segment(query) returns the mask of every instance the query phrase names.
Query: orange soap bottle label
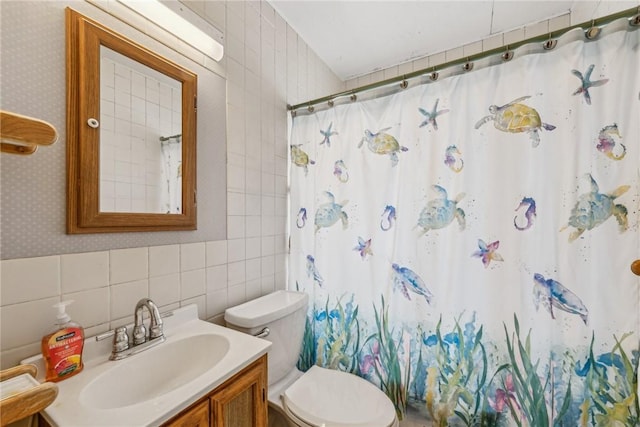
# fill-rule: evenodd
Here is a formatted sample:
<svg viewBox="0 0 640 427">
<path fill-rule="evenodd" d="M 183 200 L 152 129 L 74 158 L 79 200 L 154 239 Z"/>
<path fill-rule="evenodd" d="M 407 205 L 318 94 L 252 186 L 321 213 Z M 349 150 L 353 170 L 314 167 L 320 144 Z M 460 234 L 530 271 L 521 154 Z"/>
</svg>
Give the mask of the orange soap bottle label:
<svg viewBox="0 0 640 427">
<path fill-rule="evenodd" d="M 48 336 L 44 337 L 42 341 L 43 353 L 45 355 L 47 368 L 46 381 L 59 381 L 80 372 L 83 368 L 82 357 L 82 353 L 84 342 L 83 332 L 82 328 L 73 327 L 69 327 L 58 331 Z"/>
</svg>

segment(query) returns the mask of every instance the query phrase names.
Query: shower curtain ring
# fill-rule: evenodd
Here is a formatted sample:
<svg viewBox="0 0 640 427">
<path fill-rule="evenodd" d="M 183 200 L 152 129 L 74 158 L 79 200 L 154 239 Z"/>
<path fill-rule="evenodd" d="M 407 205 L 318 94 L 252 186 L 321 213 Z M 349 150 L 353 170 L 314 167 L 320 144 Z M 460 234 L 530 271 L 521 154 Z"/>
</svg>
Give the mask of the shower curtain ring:
<svg viewBox="0 0 640 427">
<path fill-rule="evenodd" d="M 590 40 L 596 39 L 599 35 L 602 29 L 596 26 L 595 25 L 595 20 L 592 20 L 591 27 L 585 31 L 585 37 Z"/>
<path fill-rule="evenodd" d="M 402 89 L 406 89 L 408 86 L 408 81 L 405 79 L 403 79 L 400 84 L 400 86 Z"/>
<path fill-rule="evenodd" d="M 435 81 L 438 79 L 439 75 L 434 66 L 434 68 L 432 72 L 429 76 L 430 80 Z"/>
<path fill-rule="evenodd" d="M 314 106 L 310 104 L 308 107 L 308 111 L 311 113 L 313 113 L 315 109 L 315 107 Z"/>
<path fill-rule="evenodd" d="M 327 102 L 327 103 L 329 107 L 333 107 L 334 105 L 334 101 L 333 99 L 329 99 Z"/>
<path fill-rule="evenodd" d="M 357 95 L 354 93 L 352 93 L 350 97 L 350 99 L 353 103 L 354 102 L 357 100 Z"/>
<path fill-rule="evenodd" d="M 551 33 L 549 33 L 549 39 L 545 42 L 543 44 L 543 48 L 546 50 L 551 50 L 555 48 L 557 44 L 557 40 L 551 38 Z"/>
<path fill-rule="evenodd" d="M 471 63 L 469 60 L 469 58 L 467 58 L 467 61 L 462 67 L 464 71 L 470 71 L 472 70 L 474 65 L 472 61 Z"/>
<path fill-rule="evenodd" d="M 640 5 L 638 8 L 638 14 L 637 14 L 629 19 L 629 25 L 632 26 L 640 26 Z"/>
<path fill-rule="evenodd" d="M 512 51 L 511 52 L 508 44 L 506 47 L 506 51 L 501 55 L 502 59 L 506 62 L 511 60 L 513 58 L 514 54 Z"/>
</svg>

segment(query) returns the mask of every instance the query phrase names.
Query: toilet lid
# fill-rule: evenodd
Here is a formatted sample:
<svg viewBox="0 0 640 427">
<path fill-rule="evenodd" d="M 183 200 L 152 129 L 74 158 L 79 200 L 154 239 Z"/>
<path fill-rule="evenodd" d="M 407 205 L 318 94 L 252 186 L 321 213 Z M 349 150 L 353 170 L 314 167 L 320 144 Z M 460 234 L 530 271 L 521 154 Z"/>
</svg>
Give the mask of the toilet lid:
<svg viewBox="0 0 640 427">
<path fill-rule="evenodd" d="M 355 375 L 334 370 L 313 366 L 284 392 L 283 399 L 286 406 L 292 413 L 306 423 L 317 426 L 335 427 L 342 426 L 348 427 L 363 426 L 371 427 L 378 426 L 388 427 L 395 421 L 395 409 L 389 398 L 375 386 L 367 381 Z"/>
</svg>

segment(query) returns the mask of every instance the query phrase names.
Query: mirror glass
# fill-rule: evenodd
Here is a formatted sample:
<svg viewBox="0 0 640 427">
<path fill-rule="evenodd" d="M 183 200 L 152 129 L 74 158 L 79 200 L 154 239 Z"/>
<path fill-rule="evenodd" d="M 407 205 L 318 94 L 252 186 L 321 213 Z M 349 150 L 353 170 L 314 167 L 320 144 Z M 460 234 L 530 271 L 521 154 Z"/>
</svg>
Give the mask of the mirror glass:
<svg viewBox="0 0 640 427">
<path fill-rule="evenodd" d="M 104 46 L 100 47 L 100 212 L 135 212 L 180 214 L 182 210 L 182 155 L 182 86 L 180 82 Z"/>
<path fill-rule="evenodd" d="M 67 198 L 68 204 L 67 233 L 185 230 L 196 229 L 196 113 L 197 75 L 73 10 L 67 8 Z"/>
</svg>

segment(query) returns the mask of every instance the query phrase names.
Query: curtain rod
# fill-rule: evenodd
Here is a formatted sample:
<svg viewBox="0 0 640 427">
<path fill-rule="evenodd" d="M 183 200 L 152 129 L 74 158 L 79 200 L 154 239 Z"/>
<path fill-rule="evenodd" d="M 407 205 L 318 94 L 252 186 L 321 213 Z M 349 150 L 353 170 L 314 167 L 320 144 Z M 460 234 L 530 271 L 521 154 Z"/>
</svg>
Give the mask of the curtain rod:
<svg viewBox="0 0 640 427">
<path fill-rule="evenodd" d="M 616 13 L 550 32 L 544 35 L 537 36 L 504 46 L 443 63 L 416 71 L 362 86 L 305 102 L 286 106 L 294 115 L 296 110 L 306 107 L 312 112 L 313 106 L 321 103 L 328 102 L 329 106 L 333 106 L 333 99 L 348 96 L 355 100 L 355 94 L 400 82 L 403 88 L 408 85 L 407 80 L 424 75 L 431 74 L 432 80 L 436 80 L 438 75 L 437 70 L 451 67 L 457 65 L 463 65 L 464 71 L 470 71 L 473 67 L 473 61 L 501 53 L 504 60 L 510 60 L 513 56 L 512 50 L 529 43 L 544 42 L 544 49 L 549 50 L 556 46 L 556 39 L 565 33 L 577 28 L 585 29 L 585 36 L 589 39 L 595 39 L 600 33 L 600 27 L 621 18 L 629 18 L 629 26 L 640 26 L 640 6 L 628 9 Z"/>
</svg>

